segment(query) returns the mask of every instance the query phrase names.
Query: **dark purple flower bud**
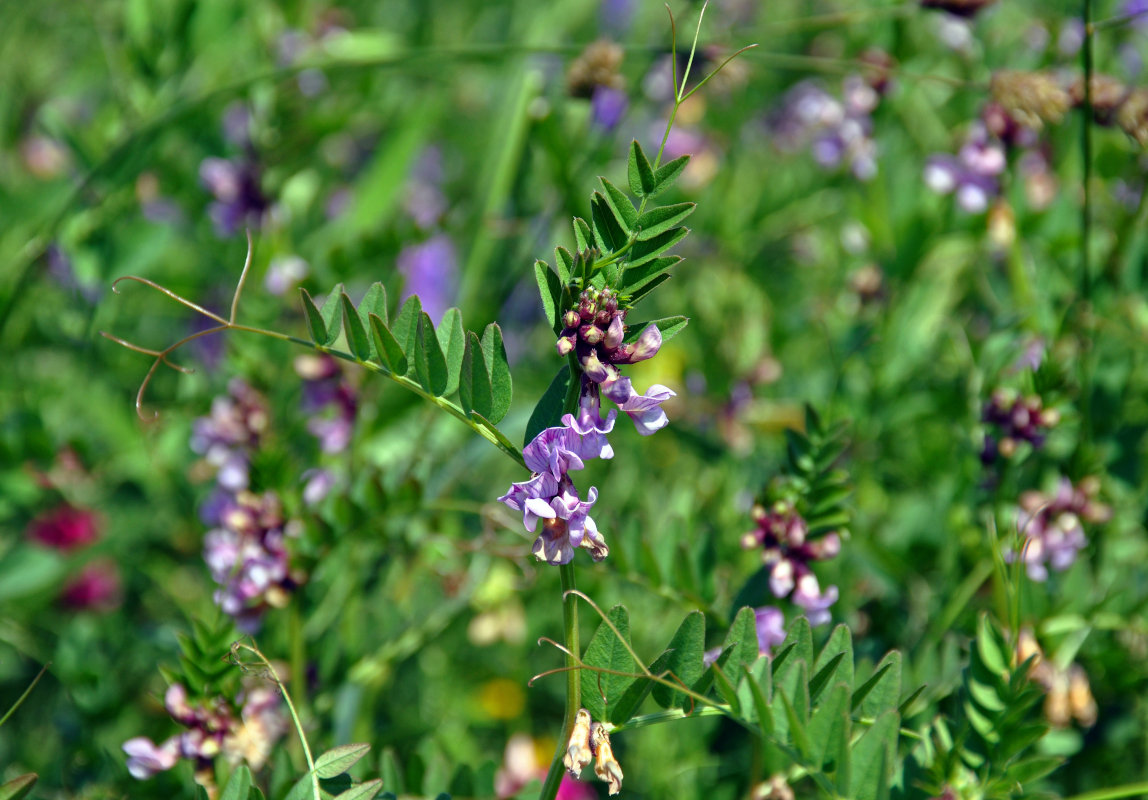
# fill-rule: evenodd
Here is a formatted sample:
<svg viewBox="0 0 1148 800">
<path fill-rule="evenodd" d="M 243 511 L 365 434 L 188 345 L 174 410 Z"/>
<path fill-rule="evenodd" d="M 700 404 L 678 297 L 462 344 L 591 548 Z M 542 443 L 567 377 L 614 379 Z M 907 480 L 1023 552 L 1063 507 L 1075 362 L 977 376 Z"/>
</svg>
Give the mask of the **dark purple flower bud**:
<svg viewBox="0 0 1148 800">
<path fill-rule="evenodd" d="M 570 329 L 579 326 L 581 322 L 581 317 L 578 311 L 570 310 L 563 315 L 563 323 L 565 328 Z"/>
<path fill-rule="evenodd" d="M 579 330 L 579 336 L 581 340 L 591 345 L 595 345 L 599 343 L 603 340 L 605 333 L 596 325 L 591 324 L 589 325 L 582 325 Z"/>
</svg>

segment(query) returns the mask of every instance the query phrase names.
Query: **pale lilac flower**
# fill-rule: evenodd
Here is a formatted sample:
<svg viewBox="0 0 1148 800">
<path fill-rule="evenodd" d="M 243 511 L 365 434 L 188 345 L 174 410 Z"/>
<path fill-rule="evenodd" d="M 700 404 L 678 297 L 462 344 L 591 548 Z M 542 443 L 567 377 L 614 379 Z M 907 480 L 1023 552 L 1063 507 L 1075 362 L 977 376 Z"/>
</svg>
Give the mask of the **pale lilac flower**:
<svg viewBox="0 0 1148 800">
<path fill-rule="evenodd" d="M 265 288 L 269 293 L 277 296 L 282 295 L 296 287 L 309 273 L 309 267 L 306 261 L 296 255 L 287 255 L 273 258 L 270 263 L 264 281 Z"/>
<path fill-rule="evenodd" d="M 302 476 L 304 487 L 302 491 L 302 497 L 304 504 L 310 507 L 316 505 L 326 498 L 336 483 L 335 475 L 330 470 L 317 468 L 305 470 Z"/>
<path fill-rule="evenodd" d="M 791 598 L 794 603 L 804 609 L 811 625 L 817 626 L 830 622 L 831 616 L 828 610 L 838 599 L 838 590 L 836 586 L 831 586 L 822 593 L 816 576 L 810 572 L 803 575 L 798 579 L 796 587 Z"/>
<path fill-rule="evenodd" d="M 591 97 L 591 119 L 598 128 L 607 131 L 613 130 L 623 118 L 628 107 L 628 96 L 623 90 L 607 86 L 596 86 Z"/>
<path fill-rule="evenodd" d="M 638 394 L 634 391 L 629 378 L 619 378 L 608 386 L 604 386 L 603 392 L 625 412 L 630 416 L 640 435 L 651 435 L 668 424 L 668 417 L 660 405 L 677 394 L 663 385 L 656 384 L 650 387 L 644 395 Z"/>
<path fill-rule="evenodd" d="M 527 530 L 533 531 L 536 524 L 536 519 L 532 521 L 530 512 L 527 508 L 527 501 L 538 498 L 552 498 L 558 491 L 558 481 L 547 471 L 536 474 L 527 482 L 513 483 L 508 493 L 497 499 L 514 510 L 523 512 L 524 516 L 523 522 Z"/>
<path fill-rule="evenodd" d="M 584 535 L 589 532 L 586 546 L 592 553 L 599 552 L 604 559 L 606 554 L 604 541 L 598 533 L 596 525 L 588 513 L 597 498 L 597 489 L 591 486 L 587 501 L 581 501 L 574 487 L 568 484 L 560 494 L 547 500 L 540 498 L 531 498 L 526 501 L 526 529 L 533 531 L 539 519 L 543 520 L 543 530 L 534 543 L 532 551 L 538 559 L 555 565 L 568 563 L 573 557 L 575 547 L 583 546 Z"/>
<path fill-rule="evenodd" d="M 754 610 L 756 631 L 760 654 L 768 656 L 771 652 L 772 647 L 782 644 L 786 640 L 785 621 L 785 615 L 779 608 L 771 606 L 764 606 Z"/>
<path fill-rule="evenodd" d="M 968 213 L 983 213 L 1001 190 L 997 177 L 1005 169 L 1006 161 L 1003 147 L 996 141 L 990 138 L 985 126 L 978 122 L 973 127 L 957 157 L 945 154 L 937 154 L 928 158 L 924 171 L 924 181 L 929 188 L 940 194 L 954 193 L 959 206 Z"/>
<path fill-rule="evenodd" d="M 173 768 L 180 757 L 180 736 L 173 736 L 157 747 L 148 737 L 135 737 L 123 743 L 122 748 L 128 756 L 127 767 L 131 775 L 138 780 L 145 780 L 160 772 Z"/>
</svg>

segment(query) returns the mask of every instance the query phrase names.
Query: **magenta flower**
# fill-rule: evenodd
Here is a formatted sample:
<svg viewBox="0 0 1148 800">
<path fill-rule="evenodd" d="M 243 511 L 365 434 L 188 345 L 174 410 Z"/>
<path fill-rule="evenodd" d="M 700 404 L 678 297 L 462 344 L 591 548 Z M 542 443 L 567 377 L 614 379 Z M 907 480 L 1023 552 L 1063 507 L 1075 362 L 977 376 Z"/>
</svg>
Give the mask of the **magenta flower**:
<svg viewBox="0 0 1148 800">
<path fill-rule="evenodd" d="M 119 606 L 122 598 L 121 582 L 118 570 L 113 561 L 102 559 L 93 562 L 84 567 L 79 575 L 68 581 L 60 596 L 60 602 L 73 609 L 105 612 L 113 610 Z"/>
<path fill-rule="evenodd" d="M 28 526 L 27 535 L 33 540 L 48 547 L 65 552 L 91 544 L 99 537 L 99 527 L 97 518 L 92 511 L 63 505 L 34 519 Z"/>
</svg>

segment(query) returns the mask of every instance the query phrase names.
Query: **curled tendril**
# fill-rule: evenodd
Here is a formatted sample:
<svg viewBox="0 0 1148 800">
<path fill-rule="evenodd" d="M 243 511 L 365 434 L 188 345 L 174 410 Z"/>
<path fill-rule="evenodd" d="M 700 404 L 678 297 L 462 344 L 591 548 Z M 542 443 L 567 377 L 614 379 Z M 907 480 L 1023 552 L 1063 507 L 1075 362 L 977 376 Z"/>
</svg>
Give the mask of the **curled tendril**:
<svg viewBox="0 0 1148 800">
<path fill-rule="evenodd" d="M 99 331 L 102 336 L 130 350 L 151 356 L 155 359 L 142 381 L 136 395 L 135 406 L 137 414 L 143 421 L 153 421 L 158 418 L 158 412 L 153 412 L 150 417 L 145 415 L 143 409 L 144 394 L 161 363 L 182 374 L 192 374 L 194 369 L 173 363 L 168 357 L 184 345 L 201 337 L 239 327 L 236 321 L 240 298 L 251 266 L 253 253 L 253 241 L 249 229 L 246 233 L 247 251 L 243 268 L 233 295 L 229 318 L 224 318 L 149 279 L 134 275 L 122 276 L 112 283 L 112 293 L 120 294 L 119 284 L 124 281 L 136 282 L 160 292 L 185 307 L 219 324 L 185 336 L 162 350 L 154 350 L 137 345 L 105 331 Z"/>
</svg>

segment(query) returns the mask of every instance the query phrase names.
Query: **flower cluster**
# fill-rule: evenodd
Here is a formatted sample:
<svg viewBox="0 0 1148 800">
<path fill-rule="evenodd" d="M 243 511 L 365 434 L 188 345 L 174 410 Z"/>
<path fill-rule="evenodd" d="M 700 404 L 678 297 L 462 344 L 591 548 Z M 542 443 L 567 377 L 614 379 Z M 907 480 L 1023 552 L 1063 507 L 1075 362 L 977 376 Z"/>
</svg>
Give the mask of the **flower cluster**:
<svg viewBox="0 0 1148 800">
<path fill-rule="evenodd" d="M 977 121 L 971 128 L 958 154 L 934 154 L 927 159 L 924 171 L 924 181 L 929 188 L 940 194 L 954 194 L 959 207 L 968 213 L 981 213 L 987 210 L 991 202 L 1000 192 L 999 176 L 1007 166 L 1005 151 L 1001 143 L 990 135 L 984 123 Z"/>
<path fill-rule="evenodd" d="M 841 100 L 813 81 L 803 81 L 788 91 L 779 109 L 772 114 L 768 124 L 780 149 L 791 152 L 807 145 L 818 164 L 829 170 L 846 165 L 858 180 L 869 180 L 877 174 L 877 146 L 872 137 L 873 124 L 871 115 L 879 103 L 883 85 L 875 85 L 859 75 L 849 75 L 844 80 Z"/>
<path fill-rule="evenodd" d="M 350 444 L 359 403 L 359 393 L 337 361 L 326 354 L 298 356 L 295 360 L 295 371 L 303 379 L 302 410 L 308 416 L 307 429 L 317 440 L 323 453 L 332 454 L 344 452 Z M 303 474 L 303 500 L 306 505 L 313 506 L 325 498 L 337 481 L 331 469 L 319 467 L 306 470 Z"/>
<path fill-rule="evenodd" d="M 171 737 L 158 746 L 146 737 L 135 737 L 121 745 L 128 756 L 127 767 L 133 778 L 143 780 L 170 769 L 183 757 L 193 762 L 198 783 L 211 785 L 214 759 L 221 754 L 233 765 L 245 760 L 253 770 L 262 769 L 274 745 L 286 731 L 287 724 L 280 708 L 279 696 L 274 690 L 263 686 L 248 687 L 241 695 L 241 710 L 237 718 L 233 705 L 220 696 L 207 701 L 191 702 L 185 687 L 178 683 L 170 686 L 165 694 L 164 705 L 170 715 L 189 730 Z"/>
<path fill-rule="evenodd" d="M 589 99 L 591 104 L 591 120 L 603 130 L 612 130 L 620 121 L 628 106 L 628 99 L 624 90 L 625 82 L 619 71 L 624 55 L 624 49 L 617 44 L 606 40 L 600 40 L 590 44 L 571 64 L 567 73 L 567 89 L 570 96 Z"/>
<path fill-rule="evenodd" d="M 790 597 L 793 602 L 804 610 L 811 624 L 820 625 L 830 620 L 829 607 L 838 599 L 838 588 L 832 585 L 822 592 L 817 578 L 810 566 L 811 562 L 835 557 L 840 552 L 841 542 L 838 532 L 829 532 L 816 539 L 810 539 L 808 525 L 792 501 L 779 500 L 767 508 L 759 504 L 755 506 L 752 513 L 757 527 L 742 537 L 741 546 L 746 549 L 762 547 L 762 559 L 770 574 L 769 583 L 771 592 L 778 598 Z"/>
<path fill-rule="evenodd" d="M 219 526 L 205 536 L 204 558 L 218 587 L 213 598 L 224 612 L 235 618 L 239 629 L 250 634 L 258 629 L 262 614 L 270 607 L 282 608 L 286 603 L 290 593 L 303 579 L 301 575 L 290 571 L 285 539 L 295 534 L 295 527 L 288 524 L 282 515 L 278 498 L 272 491 L 261 495 L 245 491 L 239 493 L 222 512 Z"/>
<path fill-rule="evenodd" d="M 1078 553 L 1087 543 L 1082 522 L 1099 523 L 1109 520 L 1112 509 L 1094 499 L 1099 491 L 1099 483 L 1093 478 L 1083 480 L 1076 487 L 1066 478 L 1062 478 L 1052 496 L 1035 491 L 1026 492 L 1021 496 L 1017 524 L 1023 543 L 1019 557 L 1025 564 L 1028 576 L 1035 581 L 1045 581 L 1048 576 L 1048 566 L 1057 571 L 1066 570 L 1075 560 Z M 1010 549 L 1004 554 L 1010 564 L 1018 558 L 1017 553 Z"/>
<path fill-rule="evenodd" d="M 1048 430 L 1056 425 L 1060 418 L 1059 412 L 1054 409 L 1043 407 L 1042 399 L 1036 395 L 1025 397 L 1004 389 L 997 389 L 985 405 L 982 414 L 982 421 L 995 429 L 995 433 L 986 434 L 980 460 L 987 466 L 995 462 L 999 456 L 1008 459 L 1014 455 L 1020 442 L 1027 442 L 1036 450 L 1043 445 Z"/>
<path fill-rule="evenodd" d="M 644 396 L 634 391 L 630 379 L 622 376 L 617 365 L 633 363 L 650 358 L 659 351 L 663 339 L 657 325 L 648 325 L 633 343 L 625 343 L 625 313 L 611 289 L 590 289 L 581 293 L 578 307 L 566 312 L 563 318 L 565 327 L 557 344 L 560 355 L 575 354 L 582 371 L 578 415 L 564 414 L 563 425 L 542 430 L 523 451 L 524 460 L 533 473 L 529 481 L 512 484 L 510 491 L 498 500 L 522 514 L 525 528 L 533 533 L 541 519 L 543 528 L 532 549 L 538 559 L 555 565 L 569 563 L 578 547 L 586 548 L 596 562 L 608 556 L 608 547 L 589 512 L 597 498 L 597 488 L 591 487 L 583 501 L 567 473 L 583 468 L 587 459 L 613 457 L 613 450 L 606 437 L 613 429 L 617 411 L 612 409 L 603 420 L 600 396 L 604 394 L 632 418 L 640 435 L 650 435 L 669 423 L 661 404 L 676 393 L 661 385 L 653 385 Z"/>
<path fill-rule="evenodd" d="M 644 396 L 635 392 L 629 379 L 621 375 L 617 365 L 633 364 L 654 357 L 662 345 L 662 336 L 656 325 L 649 324 L 632 343 L 625 343 L 627 329 L 625 322 L 626 310 L 620 308 L 617 296 L 610 288 L 599 290 L 591 288 L 581 293 L 578 306 L 563 315 L 564 328 L 556 344 L 558 353 L 564 356 L 574 353 L 583 372 L 582 399 L 596 405 L 598 390 L 615 403 L 633 419 L 641 435 L 650 435 L 666 425 L 669 420 L 660 405 L 675 394 L 662 385 L 653 385 Z M 579 419 L 589 419 L 587 411 Z"/>
</svg>

